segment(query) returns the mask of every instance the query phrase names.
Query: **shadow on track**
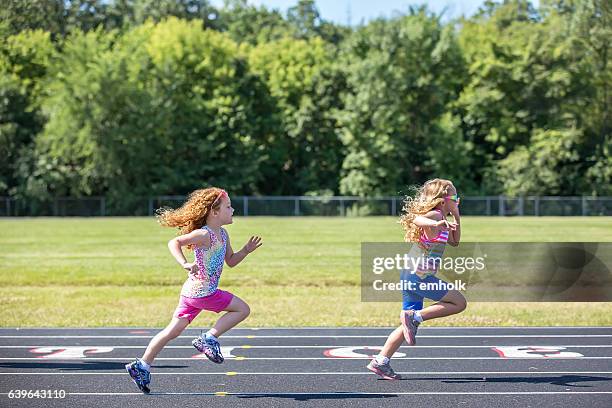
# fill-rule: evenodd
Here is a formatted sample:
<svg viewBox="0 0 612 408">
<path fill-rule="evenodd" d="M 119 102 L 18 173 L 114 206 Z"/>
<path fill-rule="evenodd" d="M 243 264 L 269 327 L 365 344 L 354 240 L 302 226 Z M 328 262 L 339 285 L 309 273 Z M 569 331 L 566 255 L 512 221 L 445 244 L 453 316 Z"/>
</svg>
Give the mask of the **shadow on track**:
<svg viewBox="0 0 612 408">
<path fill-rule="evenodd" d="M 125 362 L 106 362 L 102 361 L 88 362 L 87 361 L 81 362 L 22 362 L 8 363 L 4 362 L 0 363 L 0 368 L 28 369 L 47 370 L 70 371 L 112 370 L 125 370 L 125 365 L 131 360 L 127 357 Z M 155 369 L 169 368 L 168 369 L 188 368 L 190 366 L 184 365 L 156 365 Z"/>
<path fill-rule="evenodd" d="M 427 377 L 403 378 L 397 381 L 440 381 L 444 383 L 456 384 L 467 383 L 520 383 L 539 384 L 548 383 L 552 385 L 556 385 L 570 387 L 592 387 L 589 385 L 575 385 L 571 383 L 578 383 L 602 381 L 612 381 L 611 377 L 601 377 L 577 375 L 562 375 L 564 376 L 522 377 L 467 377 L 463 378 L 453 377 L 446 378 L 440 377 Z M 380 378 L 377 381 L 388 381 Z"/>
</svg>

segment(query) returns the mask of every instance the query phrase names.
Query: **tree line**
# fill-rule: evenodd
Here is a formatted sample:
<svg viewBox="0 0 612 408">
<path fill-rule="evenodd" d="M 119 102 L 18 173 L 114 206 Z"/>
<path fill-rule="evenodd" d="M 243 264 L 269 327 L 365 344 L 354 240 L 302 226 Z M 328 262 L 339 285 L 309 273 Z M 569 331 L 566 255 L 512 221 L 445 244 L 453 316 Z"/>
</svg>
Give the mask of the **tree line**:
<svg viewBox="0 0 612 408">
<path fill-rule="evenodd" d="M 41 202 L 57 196 L 106 196 L 110 207 L 120 207 L 136 197 L 184 193 L 204 185 L 221 185 L 236 195 L 348 195 L 371 196 L 404 194 L 409 186 L 432 177 L 451 178 L 463 194 L 550 195 L 612 195 L 610 61 L 611 3 L 603 0 L 541 0 L 538 9 L 525 0 L 487 1 L 473 17 L 446 21 L 423 6 L 351 27 L 323 20 L 313 0 L 300 0 L 284 14 L 240 0 L 231 0 L 218 9 L 205 0 L 6 0 L 0 14 L 0 195 Z"/>
</svg>

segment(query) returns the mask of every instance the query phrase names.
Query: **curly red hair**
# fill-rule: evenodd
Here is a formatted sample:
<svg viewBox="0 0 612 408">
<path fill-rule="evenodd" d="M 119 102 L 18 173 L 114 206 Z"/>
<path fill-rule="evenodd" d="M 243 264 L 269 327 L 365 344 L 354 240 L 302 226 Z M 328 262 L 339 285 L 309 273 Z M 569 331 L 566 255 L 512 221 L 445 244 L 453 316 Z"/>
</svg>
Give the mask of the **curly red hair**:
<svg viewBox="0 0 612 408">
<path fill-rule="evenodd" d="M 219 209 L 223 197 L 228 195 L 225 190 L 215 187 L 196 190 L 189 194 L 187 201 L 179 209 L 162 208 L 157 211 L 158 222 L 163 226 L 179 228 L 181 234 L 187 234 L 205 225 L 208 217 L 213 210 Z"/>
</svg>

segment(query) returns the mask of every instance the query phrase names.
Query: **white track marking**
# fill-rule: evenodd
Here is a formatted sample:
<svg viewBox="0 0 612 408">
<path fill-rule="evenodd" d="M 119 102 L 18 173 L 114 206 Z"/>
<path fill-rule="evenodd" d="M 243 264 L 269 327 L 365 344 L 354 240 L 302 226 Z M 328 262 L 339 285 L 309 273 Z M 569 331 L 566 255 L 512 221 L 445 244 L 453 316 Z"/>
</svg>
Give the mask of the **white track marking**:
<svg viewBox="0 0 612 408">
<path fill-rule="evenodd" d="M 406 375 L 557 375 L 561 374 L 586 375 L 612 375 L 612 371 L 507 371 L 443 371 L 425 372 L 397 372 Z M 373 375 L 369 371 L 349 372 L 237 372 L 233 371 L 225 372 L 163 372 L 155 371 L 154 376 L 165 375 L 173 376 L 186 375 L 196 375 L 251 376 L 275 376 L 298 375 L 302 376 L 331 375 L 341 376 L 356 375 Z M 49 375 L 96 375 L 119 376 L 126 376 L 126 372 L 67 372 L 63 373 L 53 372 L 49 373 L 31 372 L 0 372 L 0 375 L 42 376 Z"/>
<path fill-rule="evenodd" d="M 502 396 L 507 395 L 528 396 L 537 395 L 564 395 L 581 396 L 608 395 L 612 394 L 612 391 L 566 391 L 544 392 L 513 392 L 508 392 L 310 392 L 270 392 L 266 393 L 256 392 L 249 393 L 245 392 L 151 392 L 148 397 L 159 396 L 196 396 L 229 397 L 233 396 L 244 397 L 256 396 L 263 397 L 278 397 L 293 396 L 297 397 L 318 396 L 331 396 L 335 397 L 342 396 L 348 397 L 355 396 L 414 396 L 419 395 L 423 396 L 454 395 L 471 396 L 494 395 L 498 395 Z M 111 392 L 68 392 L 65 396 L 97 396 L 142 397 L 142 393 L 130 392 L 132 393 L 120 392 L 113 393 Z M 8 396 L 8 393 L 0 393 L 2 395 Z"/>
<path fill-rule="evenodd" d="M 538 357 L 513 357 L 509 358 L 499 357 L 393 357 L 393 360 L 446 360 L 450 361 L 459 360 L 555 360 L 603 360 L 612 359 L 612 356 L 565 357 L 549 358 Z M 352 357 L 348 358 L 344 357 L 270 357 L 224 356 L 228 360 L 237 359 L 238 360 L 350 360 L 363 359 L 368 360 L 373 357 L 362 354 L 362 357 Z M 128 361 L 132 357 L 109 357 L 105 358 L 99 357 L 86 357 L 84 358 L 65 358 L 61 359 L 55 358 L 55 360 L 72 361 Z M 189 361 L 203 359 L 207 358 L 198 356 L 189 358 L 181 357 L 166 357 L 156 358 L 155 361 Z M 38 361 L 42 363 L 47 359 L 24 357 L 8 357 L 6 358 L 0 358 L 0 361 Z"/>
<path fill-rule="evenodd" d="M 39 356 L 38 359 L 78 359 L 87 357 L 84 353 L 93 354 L 109 353 L 113 351 L 113 347 L 102 347 L 80 346 L 70 346 L 65 348 L 53 346 L 45 346 L 31 349 L 30 351 L 32 353 L 46 354 L 45 355 Z"/>
<path fill-rule="evenodd" d="M 424 330 L 459 330 L 463 329 L 467 330 L 478 329 L 494 330 L 501 329 L 521 330 L 538 329 L 575 329 L 579 330 L 588 329 L 612 329 L 612 326 L 455 326 L 451 327 L 445 326 L 430 326 L 421 329 Z M 250 330 L 254 331 L 267 330 L 381 330 L 394 329 L 398 326 L 380 327 L 326 327 L 322 326 L 318 327 L 306 326 L 308 327 L 241 327 L 233 330 Z M 79 327 L 64 327 L 60 328 L 48 327 L 5 327 L 0 330 L 95 330 L 126 330 L 130 331 L 135 330 L 156 330 L 161 331 L 164 327 L 91 327 L 87 328 Z M 188 328 L 185 330 L 194 331 L 198 331 L 201 329 L 195 328 Z"/>
<path fill-rule="evenodd" d="M 148 395 L 202 396 L 215 396 L 219 397 L 230 396 L 266 396 L 270 397 L 291 395 L 300 396 L 309 396 L 313 395 L 318 396 L 394 396 L 401 395 L 405 396 L 412 395 L 584 395 L 607 395 L 612 394 L 612 391 L 566 391 L 564 392 L 394 392 L 382 392 L 378 393 L 374 392 L 320 392 L 304 393 L 288 392 L 266 393 L 251 393 L 229 392 L 193 393 L 174 393 L 170 392 L 164 393 L 157 393 L 153 392 Z M 127 396 L 142 395 L 142 393 L 67 393 L 67 395 L 82 396 Z"/>
<path fill-rule="evenodd" d="M 580 358 L 585 357 L 580 353 L 565 351 L 565 347 L 553 346 L 503 346 L 493 348 L 492 350 L 498 353 L 502 358 L 524 358 L 533 356 L 543 358 Z"/>
<path fill-rule="evenodd" d="M 536 335 L 524 335 L 419 335 L 418 339 L 431 338 L 435 339 L 452 338 L 467 338 L 474 339 L 483 338 L 612 338 L 612 334 L 566 334 L 552 335 L 548 334 Z M 298 339 L 309 338 L 387 338 L 389 335 L 249 335 L 237 336 L 227 335 L 222 338 L 229 339 L 233 338 L 238 339 L 283 339 L 296 338 Z M 116 336 L 110 335 L 106 336 L 60 335 L 43 336 L 27 335 L 22 336 L 14 335 L 5 335 L 0 338 L 5 339 L 45 338 L 57 338 L 66 339 L 70 338 L 81 339 L 106 338 L 113 339 L 149 339 L 154 336 Z M 194 338 L 190 335 L 188 336 L 179 336 L 176 338 Z"/>
<path fill-rule="evenodd" d="M 266 393 L 256 392 L 251 393 L 239 392 L 150 392 L 149 398 L 153 396 L 208 396 L 219 397 L 238 396 L 245 397 L 254 396 L 267 397 L 304 396 L 344 396 L 348 397 L 355 396 L 412 396 L 419 395 L 423 396 L 452 395 L 461 395 L 465 396 L 474 395 L 520 395 L 524 396 L 539 395 L 584 395 L 588 396 L 599 395 L 611 395 L 612 391 L 566 391 L 544 392 L 513 392 L 508 392 L 313 392 L 309 393 L 305 392 L 270 392 Z M 96 392 L 98 393 L 72 392 L 67 392 L 66 396 L 137 396 L 142 397 L 143 394 L 139 392 L 126 393 L 122 392 L 114 393 Z M 8 393 L 0 393 L 0 395 L 8 395 Z"/>
<path fill-rule="evenodd" d="M 358 348 L 372 348 L 380 346 L 378 345 L 370 345 L 366 346 L 358 345 L 270 345 L 237 345 L 235 346 L 227 346 L 236 349 L 323 349 L 349 347 Z M 418 345 L 414 346 L 402 346 L 399 348 L 410 349 L 433 349 L 440 348 L 444 349 L 448 348 L 467 349 L 489 349 L 497 347 L 511 347 L 509 346 L 481 345 Z M 612 348 L 612 345 L 542 345 L 536 347 L 593 348 Z M 89 346 L 90 348 L 111 347 L 115 349 L 145 349 L 148 345 L 109 345 L 107 346 Z M 50 347 L 51 346 L 35 345 L 0 345 L 0 349 L 14 349 L 27 348 Z M 164 349 L 194 349 L 193 346 L 165 346 Z M 58 348 L 75 347 L 73 346 L 52 346 Z M 521 346 L 511 346 L 514 347 L 530 347 L 528 344 Z"/>
</svg>

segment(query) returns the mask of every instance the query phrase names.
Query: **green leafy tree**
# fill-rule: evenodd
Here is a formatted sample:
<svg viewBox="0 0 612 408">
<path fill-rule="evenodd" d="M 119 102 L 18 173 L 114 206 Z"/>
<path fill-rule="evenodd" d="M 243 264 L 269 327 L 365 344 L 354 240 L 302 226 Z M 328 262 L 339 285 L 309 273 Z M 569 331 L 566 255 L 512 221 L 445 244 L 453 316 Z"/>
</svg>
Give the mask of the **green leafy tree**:
<svg viewBox="0 0 612 408">
<path fill-rule="evenodd" d="M 263 6 L 258 7 L 250 4 L 245 0 L 234 0 L 226 2 L 224 7 L 219 10 L 219 22 L 220 30 L 228 33 L 233 40 L 239 43 L 245 43 L 253 45 L 278 40 L 285 37 L 294 35 L 294 28 L 285 20 L 280 12 L 276 10 L 269 10 Z"/>
<path fill-rule="evenodd" d="M 109 206 L 117 210 L 139 197 L 156 194 L 183 194 L 194 188 L 209 184 L 219 184 L 237 193 L 247 192 L 258 180 L 258 158 L 254 154 L 259 136 L 257 112 L 252 95 L 257 95 L 256 81 L 250 76 L 237 45 L 223 34 L 201 28 L 201 24 L 172 18 L 159 24 L 147 23 L 123 35 L 93 31 L 87 33 L 77 32 L 68 38 L 60 61 L 52 75 L 51 92 L 44 105 L 49 120 L 37 144 L 39 161 L 27 183 L 37 194 L 44 188 L 52 194 L 81 195 L 105 195 L 110 198 Z"/>
<path fill-rule="evenodd" d="M 321 17 L 314 0 L 299 0 L 295 6 L 289 8 L 287 12 L 287 21 L 295 30 L 294 35 L 298 38 L 305 39 L 315 37 L 320 37 L 327 42 L 338 45 L 350 34 L 350 30 L 339 26 L 325 20 Z"/>
<path fill-rule="evenodd" d="M 33 31 L 24 31 L 16 35 L 8 36 L 0 47 L 0 158 L 0 195 L 14 194 L 19 184 L 18 170 L 21 162 L 29 160 L 35 136 L 41 131 L 44 124 L 44 119 L 41 114 L 40 109 L 41 98 L 44 92 L 44 82 L 51 59 L 55 52 L 51 42 L 49 33 L 38 30 Z"/>
<path fill-rule="evenodd" d="M 437 17 L 426 13 L 425 9 L 412 9 L 409 15 L 390 20 L 377 20 L 358 30 L 347 42 L 345 50 L 346 73 L 349 91 L 344 98 L 345 107 L 339 114 L 340 132 L 347 154 L 342 166 L 340 193 L 364 196 L 396 194 L 403 191 L 408 185 L 422 181 L 445 165 L 438 157 L 430 157 L 428 146 L 441 143 L 434 136 L 435 132 L 447 128 L 435 125 L 445 111 L 448 103 L 456 98 L 461 87 L 462 75 L 462 60 L 455 43 L 452 27 L 443 27 Z"/>
<path fill-rule="evenodd" d="M 63 35 L 65 32 L 65 24 L 64 20 L 65 12 L 65 7 L 64 2 L 57 0 L 33 0 L 29 1 L 15 0 L 4 0 L 0 9 L 0 19 L 5 25 L 6 35 L 16 34 L 28 30 L 40 30 L 47 31 L 51 33 Z"/>
<path fill-rule="evenodd" d="M 267 139 L 263 171 L 265 183 L 260 186 L 260 191 L 267 193 L 282 194 L 299 194 L 326 189 L 336 191 L 340 164 L 342 160 L 341 143 L 335 131 L 337 123 L 333 113 L 341 104 L 340 95 L 344 88 L 343 76 L 333 60 L 335 50 L 318 37 L 306 40 L 296 40 L 288 38 L 273 42 L 261 44 L 251 50 L 249 61 L 252 71 L 261 77 L 269 90 L 275 104 L 271 120 L 275 130 Z M 269 179 L 274 179 L 276 183 L 269 183 Z"/>
<path fill-rule="evenodd" d="M 116 25 L 121 25 L 121 16 L 112 16 L 110 9 L 115 5 L 103 0 L 4 0 L 0 9 L 0 20 L 5 21 L 9 28 L 10 33 L 15 34 L 25 30 L 34 30 L 39 29 L 49 32 L 54 40 L 63 37 L 73 30 L 77 29 L 86 31 L 101 27 L 112 26 L 113 21 Z"/>
<path fill-rule="evenodd" d="M 150 19 L 157 23 L 170 17 L 174 17 L 186 20 L 198 20 L 202 22 L 205 27 L 214 29 L 217 28 L 217 22 L 219 15 L 219 11 L 206 0 L 132 0 L 130 1 L 124 0 L 119 9 L 129 10 L 130 15 L 133 19 L 132 23 L 139 25 Z"/>
<path fill-rule="evenodd" d="M 546 2 L 539 14 L 525 1 L 507 1 L 502 4 L 487 3 L 487 11 L 464 24 L 460 38 L 464 55 L 469 65 L 470 79 L 456 105 L 463 119 L 465 134 L 475 147 L 474 162 L 480 169 L 480 183 L 488 193 L 527 194 L 589 194 L 608 189 L 609 172 L 604 171 L 609 133 L 605 126 L 606 86 L 610 75 L 606 68 L 607 42 L 602 40 L 609 20 L 609 8 L 593 6 L 596 2 Z M 542 158 L 542 151 L 554 156 Z"/>
</svg>

